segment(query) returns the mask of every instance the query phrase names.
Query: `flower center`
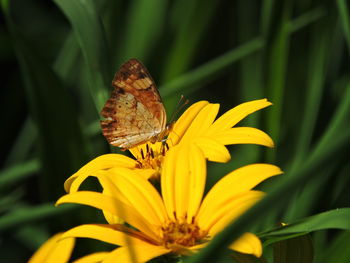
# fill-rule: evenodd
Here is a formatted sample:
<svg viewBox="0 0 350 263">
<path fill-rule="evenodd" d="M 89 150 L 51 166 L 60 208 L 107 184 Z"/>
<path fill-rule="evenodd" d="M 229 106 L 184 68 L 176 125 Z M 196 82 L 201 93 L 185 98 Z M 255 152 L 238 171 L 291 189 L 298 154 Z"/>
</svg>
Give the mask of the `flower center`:
<svg viewBox="0 0 350 263">
<path fill-rule="evenodd" d="M 163 245 L 167 248 L 175 247 L 178 246 L 182 246 L 189 247 L 206 242 L 207 231 L 201 230 L 195 223 L 191 223 L 174 221 L 167 222 L 162 228 L 163 234 Z"/>
<path fill-rule="evenodd" d="M 146 147 L 142 147 L 139 152 L 140 152 L 140 154 L 137 159 L 137 160 L 139 164 L 139 168 L 148 169 L 153 169 L 157 171 L 154 177 L 158 177 L 163 159 L 166 153 L 169 149 L 167 142 L 160 142 L 162 143 L 150 144 L 146 143 Z"/>
</svg>

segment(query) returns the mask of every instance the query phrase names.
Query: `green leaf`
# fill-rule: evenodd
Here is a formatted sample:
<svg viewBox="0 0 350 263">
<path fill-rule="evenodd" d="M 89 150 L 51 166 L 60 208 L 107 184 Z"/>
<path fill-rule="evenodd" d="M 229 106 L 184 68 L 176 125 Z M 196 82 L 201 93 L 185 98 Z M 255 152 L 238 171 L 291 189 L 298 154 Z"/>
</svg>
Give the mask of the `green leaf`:
<svg viewBox="0 0 350 263">
<path fill-rule="evenodd" d="M 165 83 L 185 72 L 186 72 L 195 55 L 197 52 L 201 38 L 205 32 L 206 27 L 214 16 L 216 10 L 220 1 L 201 1 L 196 0 L 192 1 L 178 1 L 173 4 L 177 5 L 172 9 L 174 13 L 173 14 L 176 19 L 174 24 L 175 28 L 174 36 L 174 40 L 169 50 L 169 53 L 162 77 L 161 83 Z"/>
<path fill-rule="evenodd" d="M 260 238 L 266 238 L 279 237 L 282 235 L 286 235 L 298 233 L 311 232 L 320 230 L 331 229 L 337 229 L 350 230 L 350 208 L 340 208 L 342 209 L 337 209 L 325 212 L 302 219 L 282 227 L 269 231 L 259 234 Z"/>
<path fill-rule="evenodd" d="M 38 133 L 40 158 L 42 165 L 41 192 L 46 200 L 57 199 L 57 192 L 61 192 L 61 184 L 68 174 L 78 169 L 87 159 L 87 153 L 82 132 L 80 128 L 77 113 L 71 96 L 63 86 L 60 80 L 53 72 L 48 64 L 31 45 L 29 41 L 25 39 L 12 20 L 11 16 L 7 15 L 6 20 L 13 38 L 15 48 L 25 82 L 26 93 L 31 115 L 36 125 Z"/>
<path fill-rule="evenodd" d="M 344 33 L 348 48 L 348 52 L 350 53 L 350 25 L 349 8 L 346 1 L 344 0 L 337 0 L 337 4 L 338 10 L 340 17 Z"/>
<path fill-rule="evenodd" d="M 270 23 L 274 25 L 274 29 L 269 32 L 268 40 L 269 40 L 266 46 L 268 48 L 266 52 L 267 60 L 267 68 L 266 73 L 267 79 L 266 83 L 268 97 L 275 105 L 268 111 L 266 123 L 268 133 L 277 144 L 280 142 L 280 133 L 282 109 L 284 98 L 284 89 L 285 85 L 290 41 L 290 33 L 289 29 L 290 19 L 292 13 L 293 1 L 289 0 L 287 1 L 283 1 L 276 5 L 281 7 L 279 8 L 275 8 L 273 16 L 277 17 Z M 276 152 L 269 151 L 268 154 L 269 162 L 274 162 Z"/>
<path fill-rule="evenodd" d="M 313 247 L 312 240 L 309 234 L 301 236 L 282 241 L 278 242 L 274 244 L 274 263 L 296 263 L 294 262 L 303 263 L 313 263 Z"/>
<path fill-rule="evenodd" d="M 65 84 L 67 86 L 71 86 L 76 80 L 77 76 L 79 72 L 79 68 L 77 64 L 80 62 L 79 58 L 81 57 L 80 50 L 74 33 L 70 32 L 67 36 L 54 63 L 53 68 L 55 72 Z"/>
<path fill-rule="evenodd" d="M 1 171 L 0 174 L 0 190 L 15 185 L 13 184 L 17 184 L 39 170 L 39 162 L 36 158 L 26 162 L 19 163 Z"/>
<path fill-rule="evenodd" d="M 316 28 L 312 32 L 312 40 L 310 44 L 311 48 L 308 60 L 308 80 L 306 84 L 308 88 L 305 91 L 305 101 L 304 114 L 301 119 L 300 128 L 300 134 L 298 137 L 296 155 L 297 159 L 295 166 L 299 166 L 299 162 L 297 160 L 303 160 L 309 150 L 311 143 L 311 139 L 314 132 L 315 126 L 323 92 L 326 65 L 328 61 L 327 58 L 327 51 L 329 47 L 330 34 L 327 25 L 331 24 L 329 19 L 318 24 Z"/>
<path fill-rule="evenodd" d="M 267 263 L 266 259 L 263 257 L 258 258 L 252 255 L 245 254 L 239 253 L 234 251 L 232 254 L 232 257 L 236 263 Z"/>
<path fill-rule="evenodd" d="M 316 258 L 315 262 L 324 262 L 341 263 L 348 262 L 350 257 L 350 252 L 349 248 L 350 240 L 350 231 L 345 231 L 347 232 L 342 232 L 340 233 L 334 238 L 330 244 L 323 247 L 320 247 L 318 255 Z M 316 250 L 317 252 L 317 248 L 316 246 Z"/>
<path fill-rule="evenodd" d="M 0 202 L 0 214 L 3 214 L 10 210 L 12 210 L 15 205 L 21 202 L 20 200 L 23 198 L 25 192 L 23 186 L 22 188 L 18 188 L 13 191 L 9 192 L 6 192 L 6 195 L 1 195 Z"/>
<path fill-rule="evenodd" d="M 50 236 L 47 230 L 40 225 L 27 225 L 29 226 L 23 225 L 25 226 L 21 226 L 14 231 L 14 235 L 20 242 L 25 244 L 26 246 L 27 247 L 34 251 L 38 249 L 42 244 L 50 238 Z"/>
<path fill-rule="evenodd" d="M 4 231 L 8 231 L 10 228 L 17 227 L 24 224 L 34 223 L 40 220 L 44 220 L 52 217 L 56 217 L 69 212 L 77 208 L 77 205 L 68 205 L 56 207 L 51 203 L 47 203 L 39 206 L 33 207 L 17 207 L 13 211 L 9 212 L 1 217 L 0 218 L 0 232 Z"/>
<path fill-rule="evenodd" d="M 289 26 L 289 30 L 292 32 L 297 32 L 302 29 L 306 26 L 311 24 L 317 21 L 321 18 L 325 17 L 325 16 L 327 13 L 327 11 L 325 7 L 324 6 L 320 6 L 313 9 L 308 12 L 306 12 L 290 22 Z"/>
<path fill-rule="evenodd" d="M 260 49 L 263 45 L 263 39 L 257 38 L 246 43 L 212 60 L 189 72 L 182 75 L 167 83 L 160 87 L 160 91 L 164 99 L 171 96 L 176 93 L 179 93 L 184 91 L 188 88 L 192 86 L 196 86 L 200 83 L 202 85 L 215 75 L 215 78 L 230 65 L 246 56 L 255 52 Z"/>
<path fill-rule="evenodd" d="M 6 166 L 13 165 L 16 163 L 19 163 L 25 161 L 31 150 L 36 139 L 37 139 L 38 133 L 34 124 L 32 120 L 28 118 L 27 118 L 18 135 L 15 142 L 12 146 L 11 150 L 8 155 L 6 159 Z M 0 177 L 0 182 L 1 180 L 1 175 Z M 23 169 L 20 170 L 23 171 Z"/>
<path fill-rule="evenodd" d="M 137 58 L 143 61 L 147 60 L 147 56 L 152 52 L 149 51 L 154 48 L 158 41 L 163 41 L 160 37 L 161 32 L 164 30 L 167 1 L 161 0 L 141 0 L 139 1 L 132 1 L 128 11 L 125 32 L 125 37 L 122 42 L 123 46 L 119 54 L 119 62 L 121 63 L 133 57 Z"/>
<path fill-rule="evenodd" d="M 62 10 L 72 25 L 75 36 L 78 42 L 86 64 L 89 71 L 89 86 L 92 98 L 94 99 L 97 111 L 99 112 L 103 105 L 107 97 L 107 92 L 106 88 L 109 87 L 110 80 L 112 79 L 111 69 L 107 42 L 101 18 L 99 16 L 93 1 L 88 1 L 78 0 L 74 1 L 66 0 L 53 0 Z"/>
</svg>

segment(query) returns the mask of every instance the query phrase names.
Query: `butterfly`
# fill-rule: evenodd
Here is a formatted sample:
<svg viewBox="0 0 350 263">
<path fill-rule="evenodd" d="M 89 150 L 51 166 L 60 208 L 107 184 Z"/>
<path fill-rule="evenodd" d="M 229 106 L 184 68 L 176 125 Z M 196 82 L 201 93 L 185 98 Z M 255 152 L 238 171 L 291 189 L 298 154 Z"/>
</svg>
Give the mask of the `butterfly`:
<svg viewBox="0 0 350 263">
<path fill-rule="evenodd" d="M 109 99 L 106 102 L 100 114 L 106 119 L 100 121 L 103 135 L 111 145 L 120 147 L 125 150 L 150 141 L 152 143 L 162 140 L 169 132 L 170 126 L 167 126 L 166 112 L 159 93 L 153 80 L 145 66 L 141 62 L 136 59 L 130 59 L 122 65 L 115 75 L 112 84 L 114 88 Z"/>
</svg>

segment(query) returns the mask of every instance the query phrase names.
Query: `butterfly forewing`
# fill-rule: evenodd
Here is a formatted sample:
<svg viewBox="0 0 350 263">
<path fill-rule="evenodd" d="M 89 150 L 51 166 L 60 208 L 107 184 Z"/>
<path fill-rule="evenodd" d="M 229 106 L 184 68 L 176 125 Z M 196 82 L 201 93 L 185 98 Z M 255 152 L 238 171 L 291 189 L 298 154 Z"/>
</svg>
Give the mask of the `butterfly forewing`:
<svg viewBox="0 0 350 263">
<path fill-rule="evenodd" d="M 122 65 L 112 81 L 114 88 L 110 96 L 100 114 L 106 119 L 101 121 L 102 132 L 110 144 L 128 149 L 148 141 L 164 131 L 166 127 L 166 113 L 158 91 L 152 78 L 142 63 L 135 59 L 131 59 Z"/>
</svg>

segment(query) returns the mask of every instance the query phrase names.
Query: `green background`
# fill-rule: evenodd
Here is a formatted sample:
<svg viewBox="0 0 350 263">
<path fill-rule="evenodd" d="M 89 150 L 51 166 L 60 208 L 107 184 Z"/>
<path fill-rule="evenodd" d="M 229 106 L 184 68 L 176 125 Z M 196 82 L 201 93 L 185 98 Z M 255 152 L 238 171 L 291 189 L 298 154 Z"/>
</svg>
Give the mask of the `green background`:
<svg viewBox="0 0 350 263">
<path fill-rule="evenodd" d="M 1 87 L 0 115 L 1 119 L 0 224 L 0 262 L 25 262 L 37 247 L 52 234 L 83 223 L 104 222 L 95 209 L 72 206 L 53 207 L 54 201 L 64 194 L 63 182 L 86 162 L 102 154 L 119 151 L 109 147 L 101 133 L 99 125 L 99 113 L 111 90 L 111 80 L 121 64 L 130 58 L 137 58 L 145 64 L 156 82 L 163 99 L 169 117 L 175 109 L 181 95 L 193 103 L 202 99 L 221 104 L 220 114 L 240 103 L 255 99 L 268 98 L 274 105 L 247 118 L 239 125 L 256 127 L 265 131 L 272 137 L 276 145 L 273 150 L 253 145 L 231 146 L 232 160 L 226 164 L 209 164 L 208 187 L 234 168 L 254 162 L 267 162 L 280 166 L 286 173 L 259 186 L 271 195 L 231 226 L 197 257 L 191 258 L 191 262 L 233 262 L 222 248 L 245 230 L 252 229 L 259 233 L 266 245 L 265 256 L 268 262 L 282 262 L 298 262 L 285 251 L 296 248 L 303 256 L 300 262 L 312 262 L 309 234 L 272 250 L 276 236 L 267 232 L 282 222 L 289 223 L 297 222 L 298 229 L 287 233 L 276 232 L 281 239 L 316 230 L 311 236 L 314 249 L 314 262 L 350 262 L 350 231 L 330 230 L 324 229 L 349 229 L 350 213 L 347 209 L 334 210 L 310 219 L 303 218 L 330 210 L 350 206 L 350 164 L 350 81 L 349 68 L 350 35 L 349 2 L 342 0 L 333 1 L 311 0 L 239 0 L 235 1 L 141 0 L 124 1 L 112 0 L 59 0 L 49 1 L 27 0 L 2 0 L 1 26 L 0 31 Z M 105 248 L 100 242 L 79 240 L 75 257 Z M 181 259 L 163 258 L 161 262 L 177 261 Z"/>
</svg>

